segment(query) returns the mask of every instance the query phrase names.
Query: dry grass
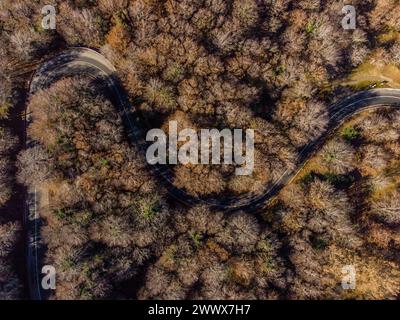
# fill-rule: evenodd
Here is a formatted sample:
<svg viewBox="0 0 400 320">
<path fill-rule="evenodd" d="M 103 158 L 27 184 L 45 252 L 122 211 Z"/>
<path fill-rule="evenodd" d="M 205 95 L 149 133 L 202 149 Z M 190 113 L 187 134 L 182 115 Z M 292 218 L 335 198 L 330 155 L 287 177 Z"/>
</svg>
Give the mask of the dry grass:
<svg viewBox="0 0 400 320">
<path fill-rule="evenodd" d="M 400 88 L 400 69 L 394 65 L 389 64 L 389 65 L 374 63 L 370 62 L 366 62 L 357 68 L 356 68 L 347 80 L 342 85 L 348 85 L 356 89 L 361 90 L 366 89 L 373 85 L 380 88 L 384 87 L 391 88 Z"/>
<path fill-rule="evenodd" d="M 393 263 L 378 257 L 362 255 L 350 250 L 333 246 L 329 248 L 329 261 L 325 267 L 324 271 L 328 274 L 332 275 L 338 285 L 338 289 L 341 290 L 340 285 L 343 276 L 342 271 L 343 266 L 347 265 L 351 265 L 355 267 L 356 275 L 356 285 L 354 290 L 343 290 L 341 294 L 341 298 L 348 299 L 386 299 L 390 297 L 394 298 L 400 294 L 400 273 L 398 264 Z"/>
</svg>

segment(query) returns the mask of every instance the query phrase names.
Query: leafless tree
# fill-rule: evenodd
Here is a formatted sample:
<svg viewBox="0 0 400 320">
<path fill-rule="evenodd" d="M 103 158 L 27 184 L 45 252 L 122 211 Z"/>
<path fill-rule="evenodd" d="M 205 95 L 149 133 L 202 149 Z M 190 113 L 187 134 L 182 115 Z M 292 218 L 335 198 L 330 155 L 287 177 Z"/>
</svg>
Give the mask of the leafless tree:
<svg viewBox="0 0 400 320">
<path fill-rule="evenodd" d="M 18 161 L 17 159 L 19 169 L 18 174 L 18 181 L 32 187 L 36 184 L 45 181 L 50 175 L 50 166 L 49 157 L 46 151 L 40 146 L 35 146 L 22 151 L 18 156 Z"/>
<path fill-rule="evenodd" d="M 217 236 L 218 241 L 223 245 L 239 253 L 243 252 L 247 252 L 252 251 L 256 243 L 260 230 L 260 228 L 255 218 L 251 216 L 244 213 L 239 213 L 234 215 L 229 219 L 227 224 L 223 232 L 219 233 Z"/>
<path fill-rule="evenodd" d="M 400 194 L 397 189 L 391 193 L 386 195 L 381 199 L 373 201 L 372 206 L 372 213 L 376 214 L 384 219 L 387 223 L 398 224 L 400 223 Z"/>
<path fill-rule="evenodd" d="M 327 167 L 330 171 L 336 174 L 342 174 L 347 173 L 353 169 L 355 156 L 353 148 L 348 144 L 342 141 L 334 140 L 325 145 L 322 150 L 321 155 L 322 153 L 323 162 Z"/>
</svg>

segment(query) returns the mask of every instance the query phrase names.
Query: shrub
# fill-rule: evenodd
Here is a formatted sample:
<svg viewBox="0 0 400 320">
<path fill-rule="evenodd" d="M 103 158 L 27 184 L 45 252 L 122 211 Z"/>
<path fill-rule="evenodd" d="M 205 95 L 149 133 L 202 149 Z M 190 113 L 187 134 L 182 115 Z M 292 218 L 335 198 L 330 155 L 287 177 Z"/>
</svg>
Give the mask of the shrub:
<svg viewBox="0 0 400 320">
<path fill-rule="evenodd" d="M 342 137 L 346 140 L 350 142 L 351 142 L 358 139 L 360 137 L 360 133 L 357 129 L 352 126 L 348 126 L 350 127 L 345 127 L 342 133 Z"/>
</svg>

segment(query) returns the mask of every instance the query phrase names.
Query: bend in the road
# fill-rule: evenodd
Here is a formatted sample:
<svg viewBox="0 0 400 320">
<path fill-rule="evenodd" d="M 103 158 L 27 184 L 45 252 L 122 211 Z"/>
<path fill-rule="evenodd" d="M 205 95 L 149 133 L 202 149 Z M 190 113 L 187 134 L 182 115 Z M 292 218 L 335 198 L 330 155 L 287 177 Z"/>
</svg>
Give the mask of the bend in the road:
<svg viewBox="0 0 400 320">
<path fill-rule="evenodd" d="M 226 201 L 215 199 L 199 199 L 191 196 L 184 191 L 175 187 L 172 182 L 171 172 L 166 167 L 152 167 L 154 172 L 166 180 L 168 189 L 175 198 L 190 205 L 198 203 L 206 203 L 216 208 L 231 211 L 245 209 L 257 209 L 274 196 L 297 175 L 311 157 L 324 143 L 331 134 L 352 115 L 367 109 L 377 108 L 383 105 L 396 108 L 400 107 L 400 90 L 394 89 L 377 89 L 357 93 L 329 107 L 330 118 L 328 130 L 316 140 L 312 141 L 303 148 L 299 155 L 296 168 L 292 170 L 286 170 L 278 180 L 265 188 L 264 192 L 258 195 L 250 194 Z M 96 51 L 85 48 L 72 48 L 41 65 L 32 78 L 30 86 L 30 95 L 45 88 L 58 78 L 75 74 L 87 74 L 93 77 L 98 77 L 104 80 L 112 91 L 117 101 L 117 108 L 121 115 L 129 138 L 132 143 L 138 144 L 143 149 L 146 145 L 143 139 L 142 125 L 140 119 L 135 113 L 117 78 L 115 68 L 106 58 Z M 38 243 L 39 235 L 33 231 L 39 227 L 40 219 L 36 213 L 32 214 L 32 203 L 36 204 L 31 195 L 28 199 L 26 217 L 28 232 L 28 268 L 32 299 L 41 299 L 44 294 L 40 286 L 41 270 L 33 259 L 38 260 L 41 254 L 41 247 Z M 30 121 L 30 115 L 28 110 L 27 115 L 27 125 Z M 28 140 L 28 146 L 34 142 Z"/>
</svg>

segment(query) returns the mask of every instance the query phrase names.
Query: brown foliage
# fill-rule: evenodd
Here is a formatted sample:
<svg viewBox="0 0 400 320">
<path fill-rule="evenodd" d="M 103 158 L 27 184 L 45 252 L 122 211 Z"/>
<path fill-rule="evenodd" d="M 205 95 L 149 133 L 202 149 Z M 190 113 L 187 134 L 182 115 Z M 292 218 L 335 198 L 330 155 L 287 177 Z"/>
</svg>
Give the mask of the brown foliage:
<svg viewBox="0 0 400 320">
<path fill-rule="evenodd" d="M 139 293 L 139 298 L 176 299 L 190 298 L 227 299 L 317 298 L 392 298 L 398 296 L 399 284 L 398 265 L 362 246 L 361 235 L 355 222 L 361 221 L 370 241 L 394 257 L 394 227 L 398 225 L 397 181 L 383 174 L 396 169 L 399 132 L 399 113 L 373 115 L 359 128 L 364 144 L 356 153 L 351 145 L 338 139 L 325 146 L 321 156 L 323 168 L 335 177 L 348 175 L 358 165 L 363 175 L 369 175 L 380 196 L 366 202 L 366 213 L 358 211 L 362 182 L 345 191 L 337 182 L 327 183 L 331 176 L 312 177 L 313 181 L 288 187 L 281 196 L 279 205 L 262 217 L 273 221 L 272 227 L 264 225 L 261 216 L 243 212 L 224 214 L 202 206 L 187 210 L 174 202 L 173 207 L 136 148 L 127 142 L 120 119 L 110 101 L 94 90 L 91 81 L 76 78 L 63 80 L 30 98 L 29 106 L 34 119 L 28 133 L 38 144 L 18 155 L 19 181 L 32 187 L 45 180 L 51 204 L 44 214 L 48 224 L 42 230 L 48 249 L 47 260 L 57 267 L 58 281 L 55 298 L 86 299 L 121 297 L 120 288 L 145 275 L 145 282 Z M 17 0 L 0 3 L 0 24 L 1 28 L 0 69 L 6 71 L 0 77 L 0 112 L 9 108 L 11 95 L 10 61 L 35 59 L 46 52 L 56 34 L 69 45 L 82 45 L 99 48 L 116 65 L 132 101 L 152 126 L 165 127 L 168 120 L 179 117 L 183 126 L 198 128 L 250 128 L 256 131 L 255 169 L 253 175 L 246 177 L 233 176 L 233 166 L 177 166 L 173 168 L 175 185 L 196 196 L 255 193 L 269 186 L 295 165 L 299 148 L 320 136 L 327 126 L 327 104 L 331 99 L 330 89 L 349 72 L 349 66 L 359 66 L 371 54 L 372 62 L 399 63 L 398 50 L 395 39 L 379 49 L 379 41 L 368 41 L 378 33 L 398 29 L 398 4 L 384 0 L 365 5 L 360 1 L 352 1 L 358 8 L 358 28 L 353 32 L 344 32 L 338 22 L 344 1 L 239 0 L 169 1 L 146 0 L 122 1 L 99 0 L 96 5 L 86 1 L 64 1 L 58 5 L 57 33 L 45 32 L 38 27 L 40 3 Z M 341 265 L 355 263 L 360 273 L 360 286 L 353 294 L 345 295 L 338 286 Z M 17 297 L 18 283 L 7 262 L 0 256 L 0 267 L 10 281 L 0 283 L 0 298 Z M 2 158 L 0 162 L 0 205 L 5 203 L 11 194 L 8 162 Z M 8 253 L 14 242 L 12 224 L 2 224 L 0 228 L 4 235 L 1 250 Z M 1 157 L 11 152 L 14 140 L 0 139 Z M 377 228 L 383 224 L 386 230 L 379 239 Z M 278 228 L 279 240 L 269 228 Z M 282 239 L 289 250 L 282 250 Z"/>
</svg>

